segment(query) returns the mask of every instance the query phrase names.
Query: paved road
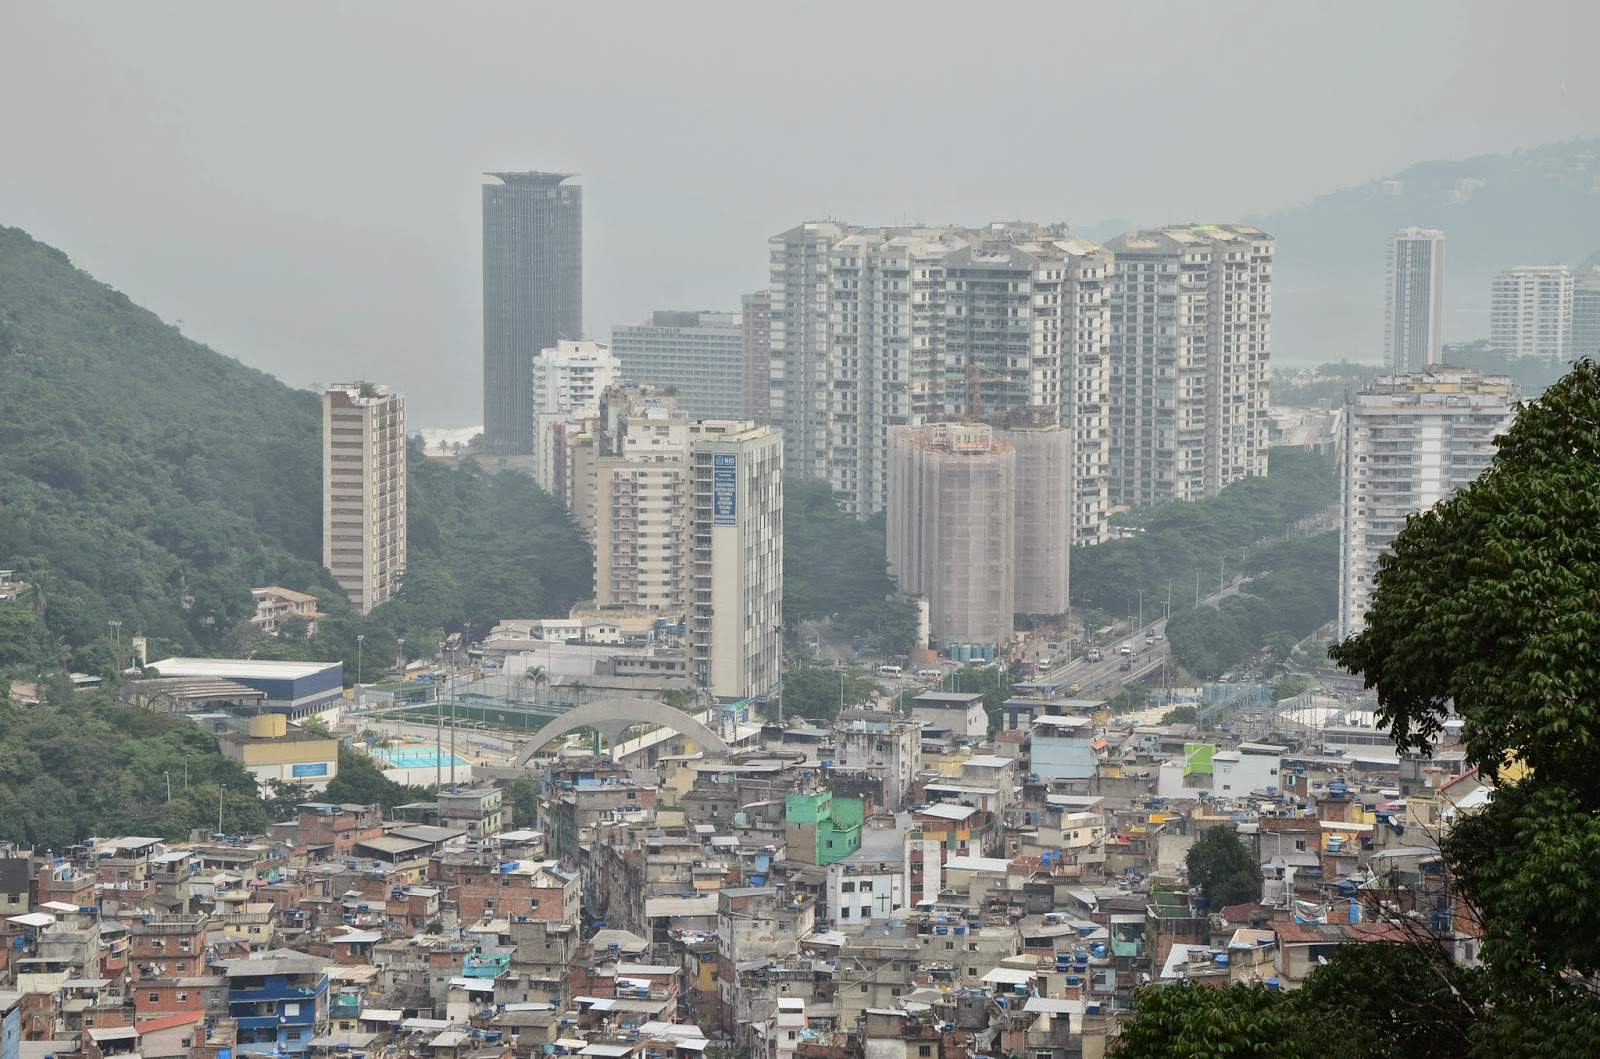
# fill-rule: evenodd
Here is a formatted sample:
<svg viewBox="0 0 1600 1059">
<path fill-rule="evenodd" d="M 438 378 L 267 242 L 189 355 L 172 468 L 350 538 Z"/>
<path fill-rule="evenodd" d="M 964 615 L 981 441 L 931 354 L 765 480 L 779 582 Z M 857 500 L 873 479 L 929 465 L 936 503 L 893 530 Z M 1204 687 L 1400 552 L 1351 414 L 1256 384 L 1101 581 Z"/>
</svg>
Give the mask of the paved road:
<svg viewBox="0 0 1600 1059">
<path fill-rule="evenodd" d="M 1139 681 L 1159 671 L 1170 652 L 1165 636 L 1166 620 L 1162 619 L 1148 623 L 1135 633 L 1099 646 L 1103 656 L 1101 662 L 1089 662 L 1086 655 L 1054 668 L 1036 678 L 1036 682 L 1051 682 L 1067 687 L 1074 683 L 1081 684 L 1081 690 L 1075 694 L 1080 697 L 1109 696 L 1122 686 Z M 1203 602 L 1211 604 L 1238 592 L 1248 579 L 1237 578 L 1220 590 L 1204 598 Z M 1132 650 L 1132 656 L 1125 656 L 1119 652 L 1124 646 Z M 1124 661 L 1132 662 L 1129 670 L 1121 668 Z"/>
</svg>

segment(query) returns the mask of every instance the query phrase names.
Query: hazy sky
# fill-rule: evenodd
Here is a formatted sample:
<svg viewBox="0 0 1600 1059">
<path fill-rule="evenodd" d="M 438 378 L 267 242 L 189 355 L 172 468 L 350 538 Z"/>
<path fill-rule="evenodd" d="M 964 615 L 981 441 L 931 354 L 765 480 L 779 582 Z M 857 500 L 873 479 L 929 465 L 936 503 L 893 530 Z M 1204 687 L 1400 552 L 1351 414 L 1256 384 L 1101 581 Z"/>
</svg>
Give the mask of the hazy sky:
<svg viewBox="0 0 1600 1059">
<path fill-rule="evenodd" d="M 480 423 L 480 172 L 518 167 L 580 171 L 585 190 L 586 326 L 595 338 L 658 307 L 728 308 L 766 280 L 766 237 L 804 219 L 832 216 L 868 223 L 1052 219 L 1221 220 L 1282 207 L 1425 160 L 1500 151 L 1598 131 L 1600 4 L 1574 3 L 969 3 L 561 3 L 52 3 L 0 0 L 0 223 L 24 227 L 201 340 L 298 385 L 368 376 L 407 391 L 413 427 Z"/>
</svg>

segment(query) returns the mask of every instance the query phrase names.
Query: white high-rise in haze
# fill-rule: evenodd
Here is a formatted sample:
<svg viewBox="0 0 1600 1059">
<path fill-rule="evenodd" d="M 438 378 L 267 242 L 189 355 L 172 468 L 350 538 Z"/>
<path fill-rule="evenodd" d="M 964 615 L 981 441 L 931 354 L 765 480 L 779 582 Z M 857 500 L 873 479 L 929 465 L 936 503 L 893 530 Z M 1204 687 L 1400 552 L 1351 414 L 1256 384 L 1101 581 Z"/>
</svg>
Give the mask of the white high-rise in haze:
<svg viewBox="0 0 1600 1059">
<path fill-rule="evenodd" d="M 1389 549 L 1410 514 L 1427 509 L 1479 476 L 1494 455 L 1493 439 L 1510 425 L 1519 392 L 1509 379 L 1457 368 L 1437 367 L 1423 372 L 1382 376 L 1360 392 L 1346 408 L 1341 466 L 1341 483 L 1339 639 L 1361 632 L 1379 557 Z"/>
<path fill-rule="evenodd" d="M 1491 344 L 1499 352 L 1514 356 L 1565 360 L 1569 355 L 1573 318 L 1574 279 L 1570 270 L 1564 265 L 1521 266 L 1499 272 L 1492 282 L 1490 333 Z"/>
<path fill-rule="evenodd" d="M 621 362 L 604 343 L 586 340 L 559 340 L 553 347 L 543 350 L 535 359 L 532 375 L 532 443 L 536 480 L 548 491 L 555 492 L 559 475 L 556 468 L 558 446 L 553 442 L 552 431 L 566 423 L 596 415 L 600 396 L 606 388 L 621 380 Z"/>
<path fill-rule="evenodd" d="M 1110 314 L 1110 451 L 1111 501 L 1118 505 L 1208 498 L 1236 480 L 1267 474 L 1268 420 L 1267 368 L 1271 344 L 1273 238 L 1256 228 L 1239 225 L 1187 225 L 1123 234 L 1107 244 L 1114 258 Z"/>
<path fill-rule="evenodd" d="M 398 592 L 407 561 L 407 470 L 405 398 L 387 388 L 366 382 L 330 385 L 323 394 L 323 562 L 355 608 L 363 615 Z"/>
<path fill-rule="evenodd" d="M 1445 251 L 1445 235 L 1441 230 L 1409 227 L 1395 233 L 1389 248 L 1385 326 L 1385 359 L 1390 368 L 1396 371 L 1420 371 L 1441 361 Z"/>
<path fill-rule="evenodd" d="M 771 416 L 784 427 L 789 473 L 828 479 L 843 510 L 865 519 L 887 504 L 892 429 L 962 417 L 1005 425 L 1015 413 L 1034 426 L 1042 411 L 1073 434 L 1073 542 L 1092 543 L 1105 538 L 1108 500 L 1108 304 L 1105 293 L 1111 258 L 1101 246 L 1069 236 L 1064 227 L 1009 222 L 980 228 L 942 227 L 857 228 L 828 221 L 800 226 L 771 239 Z"/>
</svg>

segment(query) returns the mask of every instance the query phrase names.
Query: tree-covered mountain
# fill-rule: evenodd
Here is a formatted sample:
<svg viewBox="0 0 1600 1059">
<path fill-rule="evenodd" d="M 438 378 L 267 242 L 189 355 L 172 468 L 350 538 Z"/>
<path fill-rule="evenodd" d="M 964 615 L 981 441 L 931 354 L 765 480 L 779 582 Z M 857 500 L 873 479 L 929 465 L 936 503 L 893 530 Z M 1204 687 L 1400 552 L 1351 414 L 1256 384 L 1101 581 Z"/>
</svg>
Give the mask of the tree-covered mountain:
<svg viewBox="0 0 1600 1059">
<path fill-rule="evenodd" d="M 1445 340 L 1468 341 L 1488 335 L 1489 282 L 1498 270 L 1522 264 L 1579 263 L 1595 251 L 1600 231 L 1600 139 L 1548 144 L 1525 151 L 1460 160 L 1421 162 L 1393 175 L 1323 195 L 1302 206 L 1251 219 L 1277 238 L 1274 301 L 1274 354 L 1283 360 L 1381 359 L 1386 254 L 1392 232 L 1404 226 L 1436 227 L 1446 231 Z"/>
<path fill-rule="evenodd" d="M 424 652 L 441 633 L 469 621 L 480 631 L 497 618 L 556 612 L 590 593 L 592 564 L 587 546 L 563 508 L 523 477 L 434 463 L 413 447 L 410 464 L 410 573 L 401 595 L 363 620 L 353 615 L 320 564 L 320 411 L 318 399 L 191 341 L 119 292 L 76 269 L 64 254 L 13 228 L 0 227 L 0 567 L 17 569 L 38 587 L 30 605 L 7 607 L 0 625 L 0 669 L 64 661 L 83 669 L 105 669 L 108 622 L 121 621 L 120 637 L 150 636 L 153 654 L 246 648 L 264 654 L 349 658 L 362 634 L 373 674 L 394 657 L 393 640 L 405 636 L 412 654 Z M 241 644 L 241 622 L 251 614 L 250 587 L 268 583 L 315 591 L 330 617 L 317 641 Z"/>
</svg>

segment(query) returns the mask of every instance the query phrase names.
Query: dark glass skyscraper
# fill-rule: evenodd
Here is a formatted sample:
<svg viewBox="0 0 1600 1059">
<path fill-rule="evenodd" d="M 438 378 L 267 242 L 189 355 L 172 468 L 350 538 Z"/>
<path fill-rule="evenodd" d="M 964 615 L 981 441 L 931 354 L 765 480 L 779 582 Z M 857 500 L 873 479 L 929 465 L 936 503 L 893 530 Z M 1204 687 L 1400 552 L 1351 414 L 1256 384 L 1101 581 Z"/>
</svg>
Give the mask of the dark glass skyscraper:
<svg viewBox="0 0 1600 1059">
<path fill-rule="evenodd" d="M 574 174 L 534 172 L 487 173 L 501 183 L 483 185 L 484 429 L 486 446 L 497 453 L 524 454 L 533 450 L 532 374 L 534 357 L 563 338 L 582 337 L 582 187 L 562 185 Z"/>
</svg>

